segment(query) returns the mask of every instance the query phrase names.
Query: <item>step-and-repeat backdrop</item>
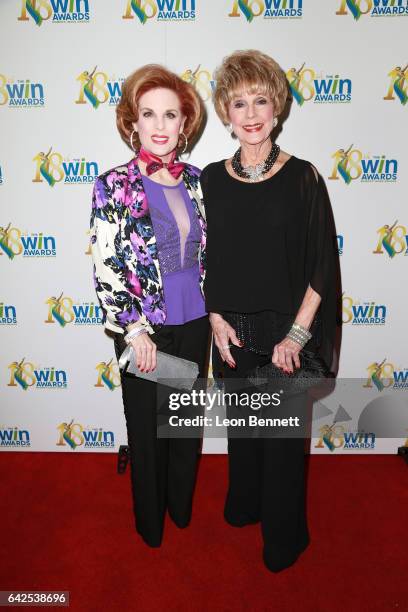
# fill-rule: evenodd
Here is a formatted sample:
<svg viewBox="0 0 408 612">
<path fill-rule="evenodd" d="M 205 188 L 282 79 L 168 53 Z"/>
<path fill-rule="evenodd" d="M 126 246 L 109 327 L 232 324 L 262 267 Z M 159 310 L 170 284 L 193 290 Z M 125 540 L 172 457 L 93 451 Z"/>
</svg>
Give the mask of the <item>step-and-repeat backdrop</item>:
<svg viewBox="0 0 408 612">
<path fill-rule="evenodd" d="M 215 115 L 211 100 L 214 85 L 213 72 L 224 56 L 237 49 L 257 48 L 273 56 L 286 71 L 293 97 L 291 111 L 277 140 L 283 149 L 314 163 L 326 181 L 335 215 L 343 288 L 343 336 L 338 376 L 361 381 L 356 391 L 339 402 L 322 400 L 316 418 L 320 432 L 312 440 L 311 453 L 393 453 L 407 439 L 408 414 L 403 412 L 408 376 L 405 281 L 408 263 L 408 242 L 406 123 L 408 105 L 406 29 L 408 24 L 408 0 L 127 0 L 2 0 L 0 7 L 2 29 L 0 63 L 0 272 L 0 385 L 1 389 L 0 448 L 4 450 L 89 451 L 116 451 L 126 440 L 119 375 L 111 341 L 104 333 L 92 280 L 89 232 L 92 184 L 99 173 L 132 158 L 115 128 L 115 111 L 125 76 L 145 63 L 161 62 L 194 84 L 208 107 L 207 126 L 190 159 L 199 166 L 230 156 L 237 146 Z M 400 433 L 391 438 L 382 438 L 353 415 L 365 409 L 365 414 L 381 409 L 386 421 L 397 420 Z M 205 439 L 206 452 L 225 452 L 225 439 Z"/>
</svg>

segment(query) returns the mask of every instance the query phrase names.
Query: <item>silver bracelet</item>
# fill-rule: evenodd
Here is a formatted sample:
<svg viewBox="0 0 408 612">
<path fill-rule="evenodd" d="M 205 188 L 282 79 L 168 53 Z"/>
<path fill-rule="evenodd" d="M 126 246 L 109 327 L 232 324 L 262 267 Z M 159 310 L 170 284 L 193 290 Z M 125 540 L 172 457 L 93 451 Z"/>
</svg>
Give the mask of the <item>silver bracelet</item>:
<svg viewBox="0 0 408 612">
<path fill-rule="evenodd" d="M 136 327 L 128 332 L 124 337 L 125 342 L 128 344 L 135 338 L 141 334 L 143 333 L 147 333 L 146 329 L 142 327 Z"/>
<path fill-rule="evenodd" d="M 294 323 L 291 328 L 287 335 L 287 337 L 291 339 L 296 342 L 303 348 L 312 337 L 312 334 L 305 328 L 297 323 Z"/>
<path fill-rule="evenodd" d="M 303 348 L 307 342 L 305 339 L 293 334 L 294 333 L 290 332 L 287 335 L 287 337 L 301 346 L 301 348 Z"/>
</svg>

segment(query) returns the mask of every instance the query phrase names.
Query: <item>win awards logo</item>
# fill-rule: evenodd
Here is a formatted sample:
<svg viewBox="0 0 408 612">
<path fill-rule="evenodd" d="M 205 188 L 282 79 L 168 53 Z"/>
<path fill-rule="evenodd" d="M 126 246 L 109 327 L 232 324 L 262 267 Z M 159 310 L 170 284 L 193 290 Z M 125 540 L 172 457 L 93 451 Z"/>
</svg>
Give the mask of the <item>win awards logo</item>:
<svg viewBox="0 0 408 612">
<path fill-rule="evenodd" d="M 99 173 L 97 161 L 86 161 L 84 157 L 71 159 L 65 158 L 58 152 L 52 152 L 52 146 L 47 153 L 39 152 L 33 159 L 36 165 L 34 177 L 31 182 L 40 183 L 46 182 L 51 187 L 60 182 L 67 184 L 88 184 L 94 182 Z"/>
<path fill-rule="evenodd" d="M 16 308 L 14 305 L 6 304 L 4 302 L 0 302 L 0 325 L 17 325 L 17 317 Z"/>
<path fill-rule="evenodd" d="M 367 370 L 369 374 L 367 381 L 362 387 L 371 389 L 374 386 L 380 392 L 388 388 L 408 390 L 408 368 L 396 368 L 391 362 L 387 362 L 386 358 L 380 363 L 374 362 L 368 366 Z"/>
<path fill-rule="evenodd" d="M 107 431 L 100 427 L 85 427 L 78 423 L 74 423 L 73 418 L 69 423 L 63 422 L 57 428 L 59 435 L 56 445 L 59 446 L 68 446 L 73 450 L 81 446 L 85 448 L 112 448 L 116 445 L 113 431 Z"/>
<path fill-rule="evenodd" d="M 18 21 L 34 21 L 37 26 L 41 26 L 44 21 L 50 20 L 54 23 L 80 23 L 89 22 L 90 17 L 89 6 L 89 0 L 22 0 L 21 12 Z"/>
<path fill-rule="evenodd" d="M 184 71 L 180 76 L 185 82 L 191 83 L 205 102 L 209 100 L 212 96 L 216 83 L 211 74 L 208 70 L 201 68 L 201 65 L 199 65 L 194 71 L 189 68 Z"/>
<path fill-rule="evenodd" d="M 352 92 L 352 81 L 348 78 L 341 78 L 339 74 L 328 74 L 318 73 L 312 68 L 305 67 L 305 62 L 301 67 L 297 69 L 293 66 L 286 74 L 291 92 L 298 105 L 301 106 L 306 102 L 312 101 L 315 103 L 347 103 L 351 102 Z"/>
<path fill-rule="evenodd" d="M 144 25 L 147 22 L 152 19 L 159 21 L 191 21 L 196 19 L 196 0 L 126 0 L 126 7 L 121 19 L 138 19 L 140 23 Z"/>
<path fill-rule="evenodd" d="M 408 63 L 403 69 L 399 66 L 396 67 L 388 73 L 390 80 L 389 86 L 387 94 L 383 99 L 386 100 L 393 101 L 398 98 L 402 105 L 406 105 L 408 98 L 408 86 L 407 82 L 408 76 Z"/>
<path fill-rule="evenodd" d="M 56 323 L 61 327 L 65 327 L 67 324 L 74 323 L 74 325 L 98 325 L 102 324 L 102 311 L 100 306 L 94 304 L 94 302 L 76 302 L 71 298 L 62 294 L 58 298 L 50 297 L 45 302 L 48 306 L 48 314 L 47 319 L 43 322 L 50 324 Z"/>
<path fill-rule="evenodd" d="M 68 386 L 68 379 L 66 371 L 58 369 L 53 366 L 40 368 L 32 363 L 27 361 L 23 358 L 20 362 L 14 361 L 7 367 L 10 371 L 10 378 L 7 386 L 16 388 L 19 387 L 25 391 L 31 387 L 38 389 L 66 389 Z"/>
<path fill-rule="evenodd" d="M 346 450 L 349 449 L 353 449 L 366 450 L 375 448 L 376 435 L 372 432 L 349 432 L 345 431 L 345 427 L 341 425 L 325 425 L 318 431 L 321 435 L 315 447 L 316 448 L 327 448 L 332 452 L 338 449 Z"/>
<path fill-rule="evenodd" d="M 9 447 L 13 448 L 20 447 L 31 447 L 30 434 L 28 430 L 21 430 L 20 428 L 12 426 L 13 427 L 8 427 L 0 426 L 0 447 Z"/>
<path fill-rule="evenodd" d="M 377 304 L 373 301 L 359 301 L 347 296 L 343 296 L 342 299 L 343 323 L 348 324 L 369 326 L 374 325 L 383 325 L 386 323 L 387 313 L 387 307 L 382 304 Z"/>
<path fill-rule="evenodd" d="M 22 254 L 25 257 L 36 258 L 55 257 L 57 253 L 56 248 L 56 240 L 54 236 L 46 235 L 42 232 L 36 233 L 31 233 L 23 232 L 19 229 L 11 226 L 10 222 L 7 227 L 0 227 L 0 257 L 4 254 L 11 260 L 15 257 Z"/>
<path fill-rule="evenodd" d="M 106 388 L 113 391 L 121 385 L 119 367 L 117 363 L 113 362 L 113 358 L 108 362 L 100 362 L 96 367 L 98 374 L 97 381 L 94 386 L 98 388 Z"/>
<path fill-rule="evenodd" d="M 6 76 L 7 75 L 0 74 L 0 106 L 6 106 L 12 108 L 26 108 L 43 107 L 45 103 L 44 90 L 44 85 L 38 82 L 34 83 L 29 79 L 19 79 L 15 80 Z"/>
<path fill-rule="evenodd" d="M 351 449 L 369 450 L 375 448 L 375 434 L 371 432 L 359 431 L 350 432 L 346 431 L 346 427 L 338 423 L 352 420 L 352 418 L 341 404 L 339 405 L 331 425 L 326 424 L 319 429 L 320 436 L 317 443 L 315 444 L 315 448 L 326 448 L 333 452 L 338 449 L 344 450 Z"/>
<path fill-rule="evenodd" d="M 266 19 L 288 19 L 301 18 L 303 15 L 303 0 L 234 0 L 231 13 L 229 13 L 229 17 L 240 17 L 242 14 L 250 24 L 254 18 L 261 16 Z"/>
<path fill-rule="evenodd" d="M 392 225 L 386 224 L 376 231 L 379 236 L 376 248 L 373 252 L 373 254 L 387 254 L 390 259 L 392 259 L 397 255 L 403 254 L 407 257 L 408 253 L 408 234 L 407 227 L 402 225 L 397 225 L 398 221 L 395 221 Z"/>
<path fill-rule="evenodd" d="M 352 144 L 347 150 L 340 148 L 331 156 L 334 161 L 332 173 L 328 178 L 331 180 L 343 180 L 346 185 L 350 184 L 354 181 L 359 180 L 364 183 L 383 182 L 391 183 L 396 181 L 398 177 L 398 160 L 389 158 L 384 155 L 379 155 L 363 154 L 362 150 L 354 149 Z"/>
<path fill-rule="evenodd" d="M 122 93 L 122 86 L 124 78 L 109 77 L 107 73 L 100 71 L 96 72 L 96 67 L 90 72 L 85 70 L 76 79 L 80 85 L 78 99 L 74 102 L 77 104 L 90 104 L 95 110 L 102 104 L 106 103 L 110 106 L 115 106 L 119 103 Z"/>
<path fill-rule="evenodd" d="M 340 6 L 335 15 L 351 15 L 357 22 L 362 16 L 369 15 L 372 17 L 376 17 L 391 16 L 395 17 L 408 15 L 408 0 L 340 0 Z"/>
</svg>

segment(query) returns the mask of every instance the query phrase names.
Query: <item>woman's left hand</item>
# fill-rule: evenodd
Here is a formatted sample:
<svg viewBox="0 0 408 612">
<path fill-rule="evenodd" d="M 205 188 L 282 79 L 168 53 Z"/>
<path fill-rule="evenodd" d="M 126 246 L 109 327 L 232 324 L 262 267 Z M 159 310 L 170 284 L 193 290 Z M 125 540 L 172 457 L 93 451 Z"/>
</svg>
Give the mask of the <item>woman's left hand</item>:
<svg viewBox="0 0 408 612">
<path fill-rule="evenodd" d="M 296 342 L 291 339 L 286 337 L 280 343 L 275 345 L 272 357 L 272 363 L 283 370 L 286 373 L 293 373 L 294 369 L 300 367 L 299 353 L 302 347 Z"/>
</svg>

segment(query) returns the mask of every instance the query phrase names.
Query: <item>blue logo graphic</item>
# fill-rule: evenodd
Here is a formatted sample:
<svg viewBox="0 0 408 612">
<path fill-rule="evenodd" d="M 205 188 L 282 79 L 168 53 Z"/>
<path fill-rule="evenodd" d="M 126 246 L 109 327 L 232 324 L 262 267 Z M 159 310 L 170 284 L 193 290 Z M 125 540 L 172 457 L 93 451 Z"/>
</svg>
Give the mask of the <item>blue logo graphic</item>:
<svg viewBox="0 0 408 612">
<path fill-rule="evenodd" d="M 114 432 L 105 430 L 101 427 L 85 427 L 79 423 L 75 423 L 73 418 L 69 423 L 65 422 L 61 423 L 57 428 L 59 435 L 57 446 L 64 446 L 68 445 L 72 450 L 82 446 L 85 448 L 113 448 L 115 444 Z"/>
<path fill-rule="evenodd" d="M 149 20 L 154 19 L 158 21 L 188 21 L 195 20 L 196 16 L 196 0 L 126 0 L 126 5 L 125 12 L 122 16 L 123 19 L 133 19 L 137 18 L 142 25 L 146 24 Z"/>
<path fill-rule="evenodd" d="M 102 71 L 97 71 L 97 66 L 91 71 L 85 70 L 75 79 L 80 82 L 80 87 L 78 97 L 75 102 L 77 104 L 85 104 L 89 103 L 95 110 L 102 104 L 108 103 L 109 106 L 115 106 L 119 103 L 122 93 L 122 86 L 125 78 L 119 78 L 109 77 L 107 73 Z"/>
<path fill-rule="evenodd" d="M 55 23 L 80 23 L 89 22 L 90 17 L 89 8 L 89 0 L 23 0 L 21 12 L 18 21 L 26 22 L 32 19 L 37 26 L 41 26 L 44 21 L 50 20 Z"/>
<path fill-rule="evenodd" d="M 233 0 L 231 13 L 229 13 L 229 17 L 237 17 L 244 16 L 246 20 L 250 23 L 257 17 L 261 17 L 265 19 L 288 19 L 301 18 L 303 15 L 303 0 Z"/>
<path fill-rule="evenodd" d="M 408 389 L 408 368 L 404 368 L 406 369 L 398 370 L 394 370 L 393 374 L 394 380 L 393 388 L 396 389 L 404 389 L 404 390 Z"/>
<path fill-rule="evenodd" d="M 373 432 L 368 433 L 364 432 L 343 432 L 344 442 L 343 449 L 374 449 L 376 436 Z"/>
<path fill-rule="evenodd" d="M 21 254 L 25 257 L 35 258 L 56 257 L 56 240 L 54 236 L 46 235 L 42 232 L 36 233 L 24 233 L 18 228 L 12 227 L 10 222 L 7 227 L 0 227 L 0 256 L 4 254 L 11 260 Z"/>
<path fill-rule="evenodd" d="M 328 178 L 331 180 L 338 180 L 342 179 L 346 185 L 350 185 L 353 181 L 358 180 L 364 183 L 381 182 L 391 183 L 397 181 L 398 175 L 398 159 L 390 158 L 383 154 L 373 155 L 365 153 L 351 145 L 345 150 L 343 146 L 332 154 L 333 164 L 332 174 Z"/>
<path fill-rule="evenodd" d="M 0 427 L 0 447 L 31 447 L 30 438 L 30 434 L 28 430 L 22 430 L 17 427 Z"/>
<path fill-rule="evenodd" d="M 343 253 L 344 245 L 344 236 L 340 234 L 336 236 L 336 238 L 337 250 L 340 257 Z"/>
<path fill-rule="evenodd" d="M 383 325 L 386 323 L 387 315 L 387 307 L 383 304 L 378 304 L 373 301 L 363 301 L 355 300 L 351 297 L 343 295 L 342 299 L 343 319 L 343 324 L 352 323 L 352 325 Z"/>
<path fill-rule="evenodd" d="M 4 302 L 0 302 L 0 325 L 17 325 L 17 317 L 16 306 L 8 304 L 4 304 Z"/>
<path fill-rule="evenodd" d="M 372 17 L 395 17 L 408 15 L 408 0 L 339 0 L 340 6 L 335 15 L 351 15 L 356 22 L 363 16 L 368 14 Z"/>
<path fill-rule="evenodd" d="M 303 106 L 305 102 L 313 101 L 315 103 L 347 103 L 351 101 L 352 95 L 352 82 L 350 78 L 341 78 L 339 74 L 332 73 L 323 75 L 325 73 L 318 72 L 312 68 L 305 66 L 305 62 L 298 68 L 293 67 L 287 71 L 286 75 L 293 97 L 299 106 Z"/>
<path fill-rule="evenodd" d="M 35 175 L 31 182 L 38 183 L 43 183 L 44 181 L 51 187 L 60 182 L 71 184 L 86 184 L 94 182 L 99 173 L 98 169 L 98 165 L 96 161 L 87 161 L 84 157 L 71 159 L 64 157 L 58 152 L 52 152 L 52 146 L 47 153 L 39 152 L 33 159 L 36 164 Z"/>
<path fill-rule="evenodd" d="M 351 432 L 347 432 L 344 426 L 335 423 L 331 425 L 325 425 L 319 429 L 321 435 L 314 447 L 317 448 L 326 448 L 332 452 L 336 450 L 352 450 L 350 449 L 366 450 L 375 449 L 375 444 L 376 436 L 374 432 L 367 432 L 361 431 Z"/>
<path fill-rule="evenodd" d="M 68 324 L 73 323 L 76 325 L 99 325 L 103 323 L 102 315 L 103 315 L 101 307 L 93 302 L 75 302 L 70 296 L 64 296 L 63 291 L 57 299 L 54 295 L 45 301 L 48 306 L 48 316 L 45 322 L 51 324 L 58 323 L 62 328 Z"/>
<path fill-rule="evenodd" d="M 58 389 L 66 389 L 68 385 L 68 379 L 66 371 L 58 369 L 52 366 L 40 368 L 32 363 L 27 361 L 23 358 L 20 362 L 15 361 L 8 365 L 10 372 L 10 379 L 7 386 L 12 387 L 19 387 L 25 391 L 30 388 L 55 390 Z"/>
<path fill-rule="evenodd" d="M 367 369 L 369 375 L 366 382 L 362 387 L 370 389 L 374 387 L 380 392 L 388 388 L 408 390 L 408 368 L 396 368 L 393 363 L 384 358 L 380 363 L 376 361 L 369 365 Z"/>
<path fill-rule="evenodd" d="M 43 107 L 45 103 L 44 89 L 44 85 L 38 82 L 34 83 L 29 79 L 20 79 L 16 80 L 9 78 L 4 74 L 0 74 L 0 106 L 6 106 L 10 108 L 24 108 Z"/>
</svg>

